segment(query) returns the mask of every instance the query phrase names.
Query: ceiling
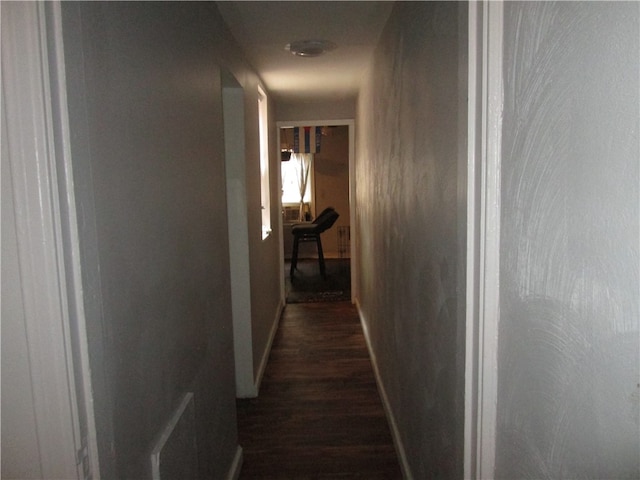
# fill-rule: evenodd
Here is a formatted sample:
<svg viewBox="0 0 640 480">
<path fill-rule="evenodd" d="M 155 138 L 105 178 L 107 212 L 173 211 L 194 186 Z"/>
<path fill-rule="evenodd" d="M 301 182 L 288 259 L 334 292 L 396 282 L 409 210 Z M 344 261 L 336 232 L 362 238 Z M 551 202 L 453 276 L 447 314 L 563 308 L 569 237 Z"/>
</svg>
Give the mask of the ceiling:
<svg viewBox="0 0 640 480">
<path fill-rule="evenodd" d="M 364 1 L 221 1 L 216 3 L 232 33 L 244 51 L 248 60 L 261 77 L 266 87 L 276 100 L 290 103 L 323 100 L 343 100 L 355 98 L 362 77 L 393 6 L 391 1 L 374 2 Z M 297 40 L 328 40 L 338 45 L 336 49 L 318 57 L 297 57 L 285 50 L 285 45 Z"/>
</svg>

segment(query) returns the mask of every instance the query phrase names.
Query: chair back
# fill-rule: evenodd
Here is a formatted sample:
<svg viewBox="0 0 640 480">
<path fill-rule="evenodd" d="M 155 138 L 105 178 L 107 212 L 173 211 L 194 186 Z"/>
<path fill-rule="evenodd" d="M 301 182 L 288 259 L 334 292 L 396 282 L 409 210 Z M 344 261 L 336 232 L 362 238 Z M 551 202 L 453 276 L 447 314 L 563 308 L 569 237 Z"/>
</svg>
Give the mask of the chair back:
<svg viewBox="0 0 640 480">
<path fill-rule="evenodd" d="M 321 233 L 331 228 L 338 218 L 339 214 L 335 210 L 331 209 L 330 211 L 326 212 L 322 212 L 316 219 L 313 223 L 317 225 L 316 232 Z"/>
<path fill-rule="evenodd" d="M 312 222 L 312 223 L 317 224 L 321 223 L 328 214 L 335 211 L 336 210 L 332 207 L 327 207 L 319 214 L 316 217 Z"/>
</svg>

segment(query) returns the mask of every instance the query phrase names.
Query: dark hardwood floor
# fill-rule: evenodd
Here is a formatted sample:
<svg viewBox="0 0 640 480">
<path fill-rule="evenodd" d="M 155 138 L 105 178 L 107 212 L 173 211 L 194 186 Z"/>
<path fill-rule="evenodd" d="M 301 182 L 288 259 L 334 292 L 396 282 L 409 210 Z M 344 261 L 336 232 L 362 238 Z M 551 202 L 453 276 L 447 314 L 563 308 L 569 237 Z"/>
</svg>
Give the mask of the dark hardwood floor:
<svg viewBox="0 0 640 480">
<path fill-rule="evenodd" d="M 377 389 L 362 330 L 355 307 L 349 302 L 288 304 L 285 309 L 264 376 L 258 399 L 238 400 L 239 439 L 245 458 L 239 479 L 390 479 L 402 478 L 388 425 Z"/>
</svg>

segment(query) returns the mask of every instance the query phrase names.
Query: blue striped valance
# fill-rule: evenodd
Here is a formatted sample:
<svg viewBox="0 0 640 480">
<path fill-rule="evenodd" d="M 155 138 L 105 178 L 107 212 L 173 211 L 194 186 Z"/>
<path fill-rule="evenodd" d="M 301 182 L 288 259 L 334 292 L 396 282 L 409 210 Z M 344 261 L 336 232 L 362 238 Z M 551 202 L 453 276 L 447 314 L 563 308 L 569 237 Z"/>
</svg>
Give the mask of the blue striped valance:
<svg viewBox="0 0 640 480">
<path fill-rule="evenodd" d="M 294 144 L 293 153 L 319 153 L 320 149 L 321 135 L 322 127 L 313 127 L 308 126 L 304 127 L 294 127 Z"/>
</svg>

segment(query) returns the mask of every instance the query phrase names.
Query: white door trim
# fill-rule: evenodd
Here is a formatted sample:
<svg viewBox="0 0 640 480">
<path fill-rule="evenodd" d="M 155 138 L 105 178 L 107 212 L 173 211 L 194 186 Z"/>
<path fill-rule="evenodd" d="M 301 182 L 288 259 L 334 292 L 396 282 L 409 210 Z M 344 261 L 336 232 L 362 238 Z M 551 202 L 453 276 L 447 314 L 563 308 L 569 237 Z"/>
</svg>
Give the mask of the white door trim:
<svg viewBox="0 0 640 480">
<path fill-rule="evenodd" d="M 39 462 L 43 478 L 84 478 L 87 474 L 99 479 L 97 447 L 93 414 L 84 317 L 78 255 L 77 227 L 71 175 L 62 36 L 59 3 L 19 2 L 2 5 L 2 91 L 7 123 L 8 172 L 13 188 L 19 263 L 26 335 L 37 432 L 38 456 L 32 460 Z M 78 352 L 74 355 L 72 329 L 79 338 Z M 79 405 L 77 388 L 84 392 L 84 399 Z M 63 232 L 63 218 L 72 232 Z M 74 307 L 70 307 L 70 299 L 79 300 Z M 80 378 L 82 385 L 76 385 L 76 378 Z"/>
<path fill-rule="evenodd" d="M 497 366 L 499 311 L 500 180 L 503 97 L 503 6 L 502 2 L 469 2 L 469 55 L 468 170 L 467 279 L 465 414 L 464 478 L 493 478 L 495 468 L 497 388 L 498 375 Z"/>
<path fill-rule="evenodd" d="M 250 398 L 258 395 L 253 353 L 251 292 L 246 184 L 244 89 L 230 72 L 224 69 L 221 73 L 222 85 L 222 98 L 227 204 L 232 314 L 233 321 L 236 394 L 237 398 Z"/>
</svg>

